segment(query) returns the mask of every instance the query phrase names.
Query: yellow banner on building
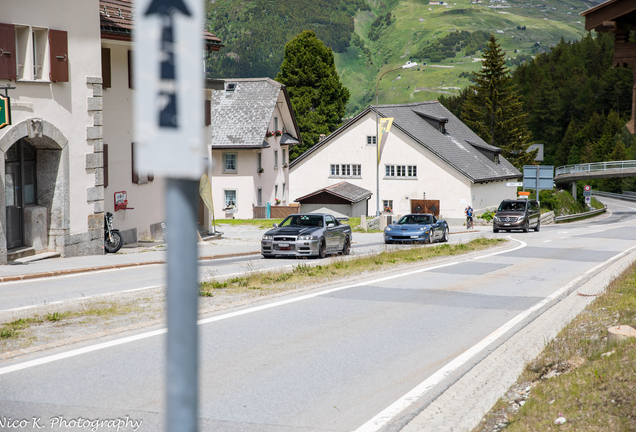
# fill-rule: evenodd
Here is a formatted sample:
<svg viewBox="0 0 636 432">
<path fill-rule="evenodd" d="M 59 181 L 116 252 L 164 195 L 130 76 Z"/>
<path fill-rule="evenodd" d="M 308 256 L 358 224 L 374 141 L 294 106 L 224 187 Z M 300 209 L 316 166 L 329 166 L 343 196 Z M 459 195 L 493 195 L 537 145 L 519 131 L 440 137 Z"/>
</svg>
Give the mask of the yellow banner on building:
<svg viewBox="0 0 636 432">
<path fill-rule="evenodd" d="M 379 135 L 378 156 L 378 160 L 380 160 L 382 152 L 389 134 L 394 118 L 383 118 L 379 120 Z"/>
<path fill-rule="evenodd" d="M 199 188 L 199 193 L 204 203 L 211 213 L 214 214 L 213 205 L 213 200 L 212 198 L 211 185 L 208 177 L 205 173 L 201 176 Z"/>
</svg>

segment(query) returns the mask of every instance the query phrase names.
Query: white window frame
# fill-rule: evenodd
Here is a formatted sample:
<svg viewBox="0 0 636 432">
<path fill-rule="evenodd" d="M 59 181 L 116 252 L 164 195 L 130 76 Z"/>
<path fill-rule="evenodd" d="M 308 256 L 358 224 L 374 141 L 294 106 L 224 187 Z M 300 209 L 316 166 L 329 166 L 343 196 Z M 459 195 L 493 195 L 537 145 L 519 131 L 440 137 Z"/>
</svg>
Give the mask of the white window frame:
<svg viewBox="0 0 636 432">
<path fill-rule="evenodd" d="M 385 167 L 385 178 L 396 179 L 417 179 L 417 165 L 390 165 L 388 163 Z"/>
<path fill-rule="evenodd" d="M 371 136 L 367 136 L 367 145 L 376 145 L 377 143 L 377 136 L 373 135 Z"/>
<path fill-rule="evenodd" d="M 280 200 L 284 201 L 286 198 L 286 183 L 283 183 L 282 186 L 282 199 Z"/>
<path fill-rule="evenodd" d="M 16 61 L 16 65 L 17 81 L 29 81 L 50 82 L 49 76 L 50 68 L 49 29 L 45 28 L 19 25 L 15 26 L 16 53 L 15 57 Z"/>
<path fill-rule="evenodd" d="M 361 178 L 361 164 L 330 164 L 330 177 L 355 178 Z"/>
<path fill-rule="evenodd" d="M 383 209 L 387 207 L 391 209 L 392 210 L 394 209 L 393 204 L 393 200 L 383 200 Z"/>
<path fill-rule="evenodd" d="M 224 208 L 235 208 L 237 207 L 238 197 L 238 191 L 235 189 L 224 189 Z M 234 202 L 233 207 L 229 207 L 233 204 L 228 203 L 228 192 L 233 192 L 234 194 Z"/>
<path fill-rule="evenodd" d="M 281 162 L 283 166 L 286 164 L 286 149 L 281 149 L 282 154 L 281 157 L 282 155 L 282 160 Z"/>
<path fill-rule="evenodd" d="M 278 150 L 274 150 L 274 169 L 278 169 Z"/>
<path fill-rule="evenodd" d="M 238 173 L 238 154 L 235 152 L 228 152 L 226 153 L 222 153 L 222 172 L 225 173 Z M 228 170 L 226 161 L 227 163 L 226 157 L 229 156 L 234 156 L 234 169 L 229 169 Z"/>
</svg>

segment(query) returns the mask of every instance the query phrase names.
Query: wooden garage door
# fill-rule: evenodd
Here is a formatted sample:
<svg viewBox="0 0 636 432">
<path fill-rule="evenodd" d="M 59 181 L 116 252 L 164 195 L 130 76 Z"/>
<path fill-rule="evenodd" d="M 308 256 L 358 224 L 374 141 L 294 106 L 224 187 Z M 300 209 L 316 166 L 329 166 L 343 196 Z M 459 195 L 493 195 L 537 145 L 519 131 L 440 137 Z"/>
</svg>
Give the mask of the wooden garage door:
<svg viewBox="0 0 636 432">
<path fill-rule="evenodd" d="M 439 217 L 440 211 L 440 200 L 411 200 L 411 213 L 427 213 L 432 214 L 437 217 Z"/>
</svg>

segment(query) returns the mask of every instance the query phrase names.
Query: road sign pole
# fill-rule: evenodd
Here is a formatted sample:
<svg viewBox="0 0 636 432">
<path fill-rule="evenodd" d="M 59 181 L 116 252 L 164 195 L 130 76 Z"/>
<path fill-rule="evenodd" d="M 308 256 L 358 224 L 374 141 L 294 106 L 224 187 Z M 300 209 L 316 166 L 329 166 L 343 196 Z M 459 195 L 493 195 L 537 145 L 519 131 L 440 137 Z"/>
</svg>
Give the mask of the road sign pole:
<svg viewBox="0 0 636 432">
<path fill-rule="evenodd" d="M 198 182 L 191 180 L 168 179 L 166 189 L 167 241 L 167 316 L 168 331 L 167 336 L 167 432 L 196 432 L 198 428 L 198 334 L 197 324 L 199 288 L 198 283 L 198 263 L 196 213 Z"/>
</svg>

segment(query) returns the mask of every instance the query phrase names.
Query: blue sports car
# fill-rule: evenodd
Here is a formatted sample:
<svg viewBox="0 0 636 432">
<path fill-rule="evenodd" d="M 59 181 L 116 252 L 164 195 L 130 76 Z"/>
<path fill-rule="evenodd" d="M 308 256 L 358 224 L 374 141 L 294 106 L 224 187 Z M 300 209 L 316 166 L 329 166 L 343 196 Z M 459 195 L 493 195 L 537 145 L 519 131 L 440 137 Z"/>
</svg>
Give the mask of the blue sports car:
<svg viewBox="0 0 636 432">
<path fill-rule="evenodd" d="M 395 243 L 416 242 L 431 243 L 437 240 L 444 242 L 448 242 L 449 232 L 448 223 L 444 220 L 438 220 L 434 215 L 428 214 L 410 214 L 402 217 L 397 222 L 387 226 L 384 231 L 384 241 L 386 244 Z"/>
</svg>

